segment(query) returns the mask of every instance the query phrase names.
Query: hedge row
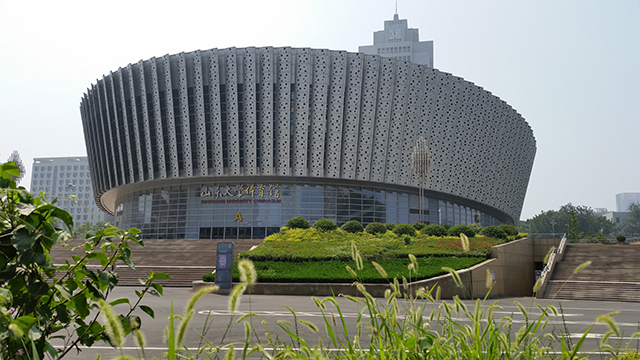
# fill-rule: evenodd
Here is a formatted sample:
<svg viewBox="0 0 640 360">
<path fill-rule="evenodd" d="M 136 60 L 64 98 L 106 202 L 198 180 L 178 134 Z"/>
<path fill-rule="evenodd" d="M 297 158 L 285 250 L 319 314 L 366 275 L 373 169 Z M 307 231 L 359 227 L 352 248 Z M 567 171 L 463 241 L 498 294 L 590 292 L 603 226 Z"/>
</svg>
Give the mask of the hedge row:
<svg viewBox="0 0 640 360">
<path fill-rule="evenodd" d="M 366 228 L 362 227 L 361 223 L 355 220 L 351 220 L 340 227 L 341 230 L 351 233 L 358 233 L 364 231 L 373 235 L 382 234 L 388 230 L 392 231 L 399 236 L 405 235 L 414 236 L 418 233 L 433 236 L 458 236 L 462 233 L 469 237 L 473 237 L 477 234 L 481 234 L 490 237 L 502 239 L 507 239 L 511 237 L 517 238 L 519 232 L 515 226 L 507 224 L 502 224 L 498 226 L 488 226 L 484 228 L 477 224 L 451 226 L 434 224 L 426 225 L 423 223 L 417 222 L 412 225 L 406 224 L 394 224 L 388 223 L 384 224 L 375 222 L 368 224 Z M 332 221 L 324 218 L 316 221 L 312 226 L 319 231 L 330 231 L 335 230 L 339 227 Z M 286 228 L 291 229 L 308 229 L 310 226 L 308 221 L 302 217 L 297 217 L 289 220 L 286 224 Z"/>
</svg>

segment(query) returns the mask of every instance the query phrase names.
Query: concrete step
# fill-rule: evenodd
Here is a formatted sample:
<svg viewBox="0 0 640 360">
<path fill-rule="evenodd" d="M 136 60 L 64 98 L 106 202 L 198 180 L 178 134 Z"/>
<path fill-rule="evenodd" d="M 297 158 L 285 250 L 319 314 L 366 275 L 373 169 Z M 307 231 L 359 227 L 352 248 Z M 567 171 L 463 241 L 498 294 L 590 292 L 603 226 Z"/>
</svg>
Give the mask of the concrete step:
<svg viewBox="0 0 640 360">
<path fill-rule="evenodd" d="M 570 278 L 573 280 L 578 280 L 593 281 L 597 280 L 604 281 L 640 281 L 640 275 L 637 271 L 638 267 L 635 263 L 615 263 L 607 265 L 600 265 L 595 262 L 574 275 L 574 270 L 578 267 L 573 264 L 567 264 L 564 262 L 557 263 L 554 268 L 553 279 L 556 280 L 566 280 Z"/>
<path fill-rule="evenodd" d="M 551 299 L 584 300 L 616 301 L 627 302 L 638 302 L 640 295 L 640 282 L 616 282 L 612 281 L 608 282 L 596 281 L 555 281 L 551 280 L 547 286 L 544 296 L 544 298 Z"/>
<path fill-rule="evenodd" d="M 201 280 L 203 274 L 212 272 L 215 268 L 217 244 L 225 240 L 200 239 L 186 240 L 144 240 L 145 247 L 141 247 L 136 244 L 131 244 L 132 254 L 131 259 L 136 267 L 136 271 L 131 270 L 128 266 L 118 261 L 116 271 L 119 275 L 119 286 L 139 286 L 138 278 L 146 279 L 150 271 L 169 273 L 174 278 L 158 280 L 159 283 L 165 286 L 181 286 L 190 287 L 193 280 Z M 82 256 L 84 247 L 84 240 L 76 239 L 69 242 L 67 246 L 54 245 L 50 254 L 53 264 L 64 264 L 67 260 L 71 262 L 72 256 Z M 237 259 L 238 253 L 249 249 L 262 243 L 263 239 L 243 239 L 234 241 L 234 259 Z M 99 265 L 98 261 L 89 261 L 93 265 Z"/>
<path fill-rule="evenodd" d="M 562 261 L 556 264 L 545 291 L 544 298 L 584 300 L 601 300 L 635 302 L 640 301 L 640 276 L 639 270 L 640 247 L 636 247 L 595 244 L 567 244 Z M 579 265 L 587 261 L 592 261 L 590 265 L 581 270 L 578 274 L 572 274 Z"/>
</svg>

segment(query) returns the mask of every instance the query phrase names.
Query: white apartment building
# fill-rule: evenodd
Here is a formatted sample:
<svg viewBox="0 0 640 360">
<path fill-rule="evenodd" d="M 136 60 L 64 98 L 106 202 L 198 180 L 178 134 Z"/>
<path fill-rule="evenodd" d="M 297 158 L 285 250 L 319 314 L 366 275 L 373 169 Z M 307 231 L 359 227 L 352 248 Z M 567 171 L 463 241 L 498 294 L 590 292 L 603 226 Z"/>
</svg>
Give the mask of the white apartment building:
<svg viewBox="0 0 640 360">
<path fill-rule="evenodd" d="M 42 191 L 49 202 L 58 197 L 57 206 L 69 212 L 73 217 L 76 225 L 87 222 L 94 224 L 99 220 L 110 221 L 111 217 L 99 209 L 95 202 L 93 190 L 87 157 L 56 157 L 52 158 L 34 158 L 30 190 L 36 197 Z M 76 203 L 69 198 L 74 194 Z"/>
<path fill-rule="evenodd" d="M 620 193 L 616 195 L 616 212 L 628 212 L 629 206 L 633 203 L 640 204 L 640 193 Z"/>
</svg>

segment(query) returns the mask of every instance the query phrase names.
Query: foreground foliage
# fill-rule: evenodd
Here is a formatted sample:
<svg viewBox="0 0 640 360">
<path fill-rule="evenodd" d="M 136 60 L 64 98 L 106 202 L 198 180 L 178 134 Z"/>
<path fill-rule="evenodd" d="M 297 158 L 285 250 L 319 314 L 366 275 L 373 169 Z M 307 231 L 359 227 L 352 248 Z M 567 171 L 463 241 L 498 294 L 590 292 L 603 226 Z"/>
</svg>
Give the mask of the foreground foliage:
<svg viewBox="0 0 640 360">
<path fill-rule="evenodd" d="M 41 359 L 47 354 L 53 358 L 62 358 L 73 350 L 79 350 L 80 345 L 90 346 L 101 340 L 113 343 L 113 339 L 108 336 L 103 325 L 97 321 L 97 313 L 90 312 L 107 299 L 110 292 L 118 283 L 118 276 L 113 270 L 117 261 L 134 268 L 131 262 L 131 244 L 144 245 L 137 237 L 138 229 L 126 231 L 111 227 L 99 230 L 86 241 L 78 256 L 62 265 L 54 265 L 49 254 L 53 246 L 60 246 L 68 240 L 73 229 L 73 220 L 69 213 L 44 200 L 33 196 L 22 187 L 17 188 L 13 178 L 19 173 L 14 163 L 0 164 L 0 359 Z M 169 277 L 165 274 L 151 273 L 143 283 L 143 288 L 132 301 L 126 298 L 114 300 L 110 305 L 129 303 L 129 311 L 117 317 L 126 335 L 142 321 L 131 315 L 134 309 L 139 308 L 153 317 L 153 309 L 139 304 L 145 294 L 162 295 L 162 287 L 154 283 L 155 279 Z M 55 349 L 49 341 L 55 336 L 60 336 L 63 340 L 62 346 Z"/>
<path fill-rule="evenodd" d="M 623 335 L 613 321 L 614 313 L 599 316 L 596 321 L 609 327 L 598 349 L 583 349 L 584 342 L 595 323 L 582 329 L 584 333 L 574 341 L 561 321 L 563 310 L 552 305 L 544 307 L 532 302 L 527 306 L 514 301 L 519 311 L 506 317 L 499 302 L 480 299 L 467 303 L 456 297 L 450 301 L 442 301 L 439 297 L 440 289 L 436 287 L 415 289 L 400 285 L 397 279 L 391 279 L 384 298 L 376 299 L 369 294 L 365 285 L 355 282 L 360 296 L 339 295 L 323 298 L 312 297 L 322 317 L 323 329 L 304 319 L 291 306 L 282 305 L 292 313 L 290 318 L 282 317 L 276 321 L 258 318 L 251 311 L 234 322 L 241 296 L 255 280 L 255 273 L 250 261 L 243 260 L 239 266 L 242 282 L 232 290 L 229 301 L 229 318 L 226 335 L 235 323 L 241 323 L 245 334 L 244 342 L 229 343 L 207 340 L 207 329 L 214 324 L 208 320 L 202 332 L 198 333 L 203 342 L 196 351 L 188 349 L 183 340 L 184 329 L 188 327 L 195 302 L 206 293 L 216 291 L 216 287 L 208 287 L 195 294 L 182 317 L 171 313 L 168 330 L 168 359 L 243 359 L 254 358 L 277 359 L 295 358 L 300 359 L 491 359 L 582 359 L 596 351 L 601 351 L 616 359 L 637 359 L 637 350 L 619 348 Z M 358 305 L 356 315 L 344 313 L 345 299 Z M 352 264 L 360 272 L 365 267 L 356 248 Z M 406 270 L 414 272 L 418 266 L 416 257 L 409 257 L 411 261 Z M 267 331 L 259 333 L 255 325 L 259 321 Z M 385 269 L 372 263 L 382 276 L 386 274 Z M 631 337 L 635 342 L 640 333 L 635 333 Z M 489 280 L 487 284 L 490 289 L 493 285 Z M 303 337 L 302 332 L 313 335 Z"/>
</svg>

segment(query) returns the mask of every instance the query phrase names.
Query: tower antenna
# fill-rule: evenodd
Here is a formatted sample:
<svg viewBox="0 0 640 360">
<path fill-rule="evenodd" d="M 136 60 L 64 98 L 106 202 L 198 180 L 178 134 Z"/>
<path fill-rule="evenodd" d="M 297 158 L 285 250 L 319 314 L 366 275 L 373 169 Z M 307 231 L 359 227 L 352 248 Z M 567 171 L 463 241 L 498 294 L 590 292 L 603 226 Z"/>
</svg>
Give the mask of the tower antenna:
<svg viewBox="0 0 640 360">
<path fill-rule="evenodd" d="M 395 13 L 397 16 L 398 12 L 397 8 L 398 4 L 398 1 L 396 0 L 395 3 Z"/>
</svg>

